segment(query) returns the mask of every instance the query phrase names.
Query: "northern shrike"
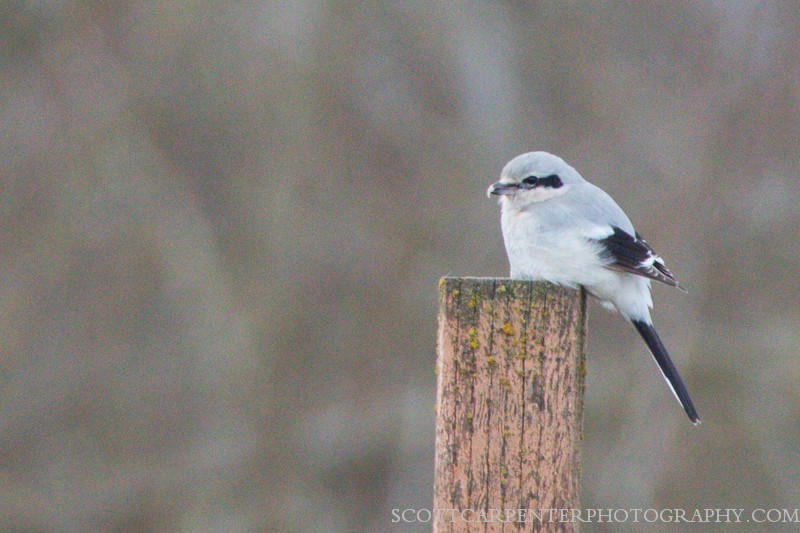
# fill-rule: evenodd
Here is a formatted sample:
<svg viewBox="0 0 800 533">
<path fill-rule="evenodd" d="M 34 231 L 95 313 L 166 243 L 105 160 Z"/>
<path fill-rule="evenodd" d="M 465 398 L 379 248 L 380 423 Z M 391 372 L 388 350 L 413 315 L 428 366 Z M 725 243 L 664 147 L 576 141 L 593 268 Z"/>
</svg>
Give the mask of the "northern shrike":
<svg viewBox="0 0 800 533">
<path fill-rule="evenodd" d="M 488 196 L 500 196 L 502 230 L 512 278 L 546 281 L 570 287 L 583 286 L 606 307 L 614 308 L 635 327 L 646 343 L 669 386 L 691 420 L 696 426 L 700 420 L 684 385 L 652 323 L 649 310 L 652 306 L 650 279 L 682 289 L 663 261 L 638 234 L 627 216 L 608 194 L 583 179 L 579 173 L 560 158 L 547 152 L 530 152 L 512 159 L 502 170 L 500 180 L 489 187 Z"/>
</svg>

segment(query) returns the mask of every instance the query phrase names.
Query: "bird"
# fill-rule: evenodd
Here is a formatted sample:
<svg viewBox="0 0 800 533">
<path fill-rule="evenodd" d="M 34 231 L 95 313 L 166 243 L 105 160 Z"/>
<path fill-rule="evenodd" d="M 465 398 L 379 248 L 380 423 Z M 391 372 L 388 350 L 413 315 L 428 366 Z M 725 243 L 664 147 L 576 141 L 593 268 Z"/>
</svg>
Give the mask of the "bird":
<svg viewBox="0 0 800 533">
<path fill-rule="evenodd" d="M 681 378 L 654 326 L 649 312 L 653 305 L 650 289 L 651 279 L 686 291 L 648 243 L 636 231 L 628 216 L 606 192 L 585 180 L 575 169 L 558 156 L 541 150 L 517 156 L 505 165 L 498 181 L 486 190 L 489 197 L 499 197 L 502 233 L 512 278 L 543 281 L 574 288 L 581 286 L 605 307 L 616 310 L 631 323 L 645 342 L 668 385 L 693 424 L 700 425 L 700 419 Z"/>
</svg>

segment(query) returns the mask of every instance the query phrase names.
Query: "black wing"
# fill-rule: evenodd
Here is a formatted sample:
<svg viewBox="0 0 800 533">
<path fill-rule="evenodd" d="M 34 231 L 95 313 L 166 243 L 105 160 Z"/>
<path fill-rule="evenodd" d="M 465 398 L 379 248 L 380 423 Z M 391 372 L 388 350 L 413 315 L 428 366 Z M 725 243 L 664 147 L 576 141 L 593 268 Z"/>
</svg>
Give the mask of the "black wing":
<svg viewBox="0 0 800 533">
<path fill-rule="evenodd" d="M 631 273 L 652 279 L 682 289 L 674 275 L 668 270 L 663 261 L 641 237 L 637 232 L 634 237 L 616 226 L 612 226 L 613 233 L 607 237 L 599 240 L 606 256 L 610 261 L 609 268 Z"/>
</svg>

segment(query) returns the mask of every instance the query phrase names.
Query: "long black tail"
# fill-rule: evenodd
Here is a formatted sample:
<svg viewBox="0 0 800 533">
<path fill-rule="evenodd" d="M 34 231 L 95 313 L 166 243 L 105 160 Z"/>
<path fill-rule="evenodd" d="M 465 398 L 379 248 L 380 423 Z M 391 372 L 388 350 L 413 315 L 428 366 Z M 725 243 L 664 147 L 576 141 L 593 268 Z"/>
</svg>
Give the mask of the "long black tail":
<svg viewBox="0 0 800 533">
<path fill-rule="evenodd" d="M 667 351 L 652 324 L 641 321 L 632 320 L 632 322 L 646 343 L 662 373 L 673 393 L 681 404 L 691 421 L 697 426 L 700 422 L 697 413 L 685 387 L 674 365 L 671 360 Z"/>
</svg>

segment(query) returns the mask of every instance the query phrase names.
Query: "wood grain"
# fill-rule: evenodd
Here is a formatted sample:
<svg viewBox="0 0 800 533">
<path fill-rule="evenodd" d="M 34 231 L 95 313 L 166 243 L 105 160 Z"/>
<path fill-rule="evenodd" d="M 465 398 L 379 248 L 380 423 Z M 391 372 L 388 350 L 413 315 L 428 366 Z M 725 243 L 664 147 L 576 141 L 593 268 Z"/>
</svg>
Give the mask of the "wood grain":
<svg viewBox="0 0 800 533">
<path fill-rule="evenodd" d="M 582 437 L 583 401 L 585 371 L 584 350 L 586 335 L 586 293 L 540 282 L 487 278 L 444 278 L 440 281 L 437 382 L 435 471 L 433 531 L 575 531 L 576 524 L 553 520 L 553 513 L 536 512 L 547 509 L 579 509 L 579 442 Z"/>
</svg>

